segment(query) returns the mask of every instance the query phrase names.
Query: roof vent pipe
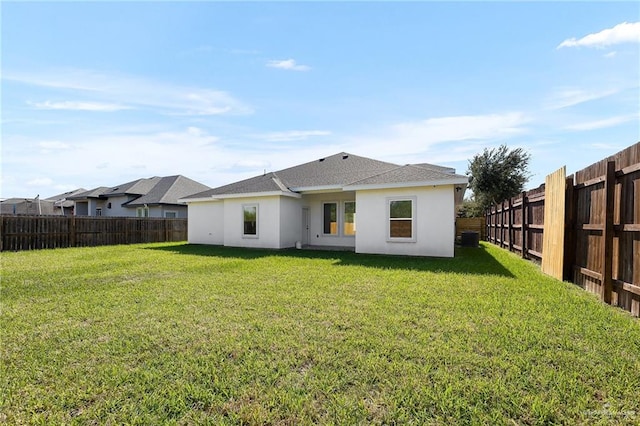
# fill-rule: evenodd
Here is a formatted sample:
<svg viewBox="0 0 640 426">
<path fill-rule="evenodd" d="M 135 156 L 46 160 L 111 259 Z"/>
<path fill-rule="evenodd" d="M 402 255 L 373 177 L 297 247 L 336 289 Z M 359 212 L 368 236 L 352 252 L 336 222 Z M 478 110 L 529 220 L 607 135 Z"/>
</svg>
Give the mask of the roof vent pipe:
<svg viewBox="0 0 640 426">
<path fill-rule="evenodd" d="M 325 159 L 326 158 L 323 158 L 319 159 L 319 162 L 323 162 Z"/>
<path fill-rule="evenodd" d="M 348 155 L 344 155 L 343 154 L 342 159 L 346 159 L 350 156 Z"/>
</svg>

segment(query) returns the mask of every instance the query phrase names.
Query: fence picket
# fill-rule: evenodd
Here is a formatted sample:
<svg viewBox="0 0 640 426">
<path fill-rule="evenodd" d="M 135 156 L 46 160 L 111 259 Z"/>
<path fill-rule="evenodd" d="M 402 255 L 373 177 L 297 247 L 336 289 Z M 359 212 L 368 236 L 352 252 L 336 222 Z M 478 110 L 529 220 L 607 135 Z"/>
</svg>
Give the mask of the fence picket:
<svg viewBox="0 0 640 426">
<path fill-rule="evenodd" d="M 125 244 L 141 242 L 172 242 L 185 241 L 187 237 L 187 219 L 139 218 L 92 217 L 70 216 L 53 216 L 1 215 L 0 220 L 0 251 L 18 251 L 38 249 Z"/>
</svg>

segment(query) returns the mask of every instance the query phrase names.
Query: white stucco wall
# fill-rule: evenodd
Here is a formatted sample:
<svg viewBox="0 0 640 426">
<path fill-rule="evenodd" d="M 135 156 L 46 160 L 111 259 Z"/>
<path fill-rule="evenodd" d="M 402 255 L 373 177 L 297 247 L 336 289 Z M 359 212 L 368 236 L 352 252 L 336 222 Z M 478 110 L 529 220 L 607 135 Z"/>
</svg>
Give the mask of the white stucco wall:
<svg viewBox="0 0 640 426">
<path fill-rule="evenodd" d="M 446 186 L 359 191 L 356 192 L 357 227 L 356 252 L 361 253 L 388 254 L 449 257 L 454 257 L 455 219 L 454 196 L 454 188 L 452 184 Z M 388 238 L 388 212 L 387 201 L 389 197 L 416 197 L 415 216 L 415 242 L 391 242 Z"/>
<path fill-rule="evenodd" d="M 269 248 L 280 248 L 280 196 L 267 196 L 269 197 L 245 198 L 224 199 L 224 245 L 236 247 Z M 257 232 L 257 237 L 247 236 L 243 236 L 243 205 L 247 204 L 258 205 Z"/>
<path fill-rule="evenodd" d="M 309 245 L 319 245 L 349 247 L 355 247 L 356 243 L 356 236 L 343 236 L 343 206 L 344 201 L 355 201 L 356 197 L 355 192 L 339 192 L 335 193 L 305 194 L 302 198 L 302 206 L 309 207 L 310 223 Z M 323 202 L 338 202 L 338 235 L 323 235 Z M 359 235 L 359 217 L 360 207 L 356 201 L 356 232 Z"/>
<path fill-rule="evenodd" d="M 105 203 L 105 207 L 103 210 L 103 216 L 118 217 L 126 217 L 133 216 L 135 217 L 136 213 L 135 209 L 127 208 L 123 208 L 122 204 L 127 202 L 132 198 L 127 196 L 118 196 L 114 197 L 110 197 Z M 109 203 L 111 203 L 111 208 L 107 208 Z"/>
<path fill-rule="evenodd" d="M 280 237 L 279 248 L 284 248 L 295 247 L 296 241 L 301 241 L 302 237 L 301 233 L 302 227 L 302 213 L 301 200 L 299 199 L 288 197 L 280 197 Z"/>
<path fill-rule="evenodd" d="M 210 202 L 204 202 L 190 203 L 188 207 L 189 211 L 188 232 L 188 242 L 194 244 L 224 245 L 224 205 L 222 201 L 212 201 Z"/>
</svg>

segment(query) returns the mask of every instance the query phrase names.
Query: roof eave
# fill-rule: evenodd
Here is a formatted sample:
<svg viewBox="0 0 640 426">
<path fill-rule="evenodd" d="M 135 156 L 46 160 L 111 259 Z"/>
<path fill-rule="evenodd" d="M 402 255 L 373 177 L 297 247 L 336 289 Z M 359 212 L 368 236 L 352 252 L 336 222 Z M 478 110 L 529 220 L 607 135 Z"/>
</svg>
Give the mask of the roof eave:
<svg viewBox="0 0 640 426">
<path fill-rule="evenodd" d="M 178 200 L 186 203 L 200 202 L 204 202 L 217 201 L 227 199 L 252 198 L 266 197 L 273 196 L 284 196 L 294 198 L 302 198 L 301 194 L 293 192 L 275 191 L 268 191 L 264 192 L 242 193 L 220 194 L 214 194 L 208 197 L 189 198 L 185 198 Z"/>
<path fill-rule="evenodd" d="M 311 193 L 334 192 L 343 191 L 343 185 L 324 185 L 322 186 L 315 186 L 299 187 L 295 187 L 289 188 L 293 191 L 297 193 Z"/>
</svg>

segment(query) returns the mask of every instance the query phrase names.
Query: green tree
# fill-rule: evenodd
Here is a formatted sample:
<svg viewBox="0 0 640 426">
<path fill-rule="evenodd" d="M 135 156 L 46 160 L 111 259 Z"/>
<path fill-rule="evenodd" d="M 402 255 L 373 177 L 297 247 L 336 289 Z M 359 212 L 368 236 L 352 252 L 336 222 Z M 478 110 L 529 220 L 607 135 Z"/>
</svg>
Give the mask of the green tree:
<svg viewBox="0 0 640 426">
<path fill-rule="evenodd" d="M 469 166 L 466 174 L 470 176 L 469 189 L 473 190 L 473 198 L 482 211 L 497 203 L 517 195 L 522 191 L 530 176 L 528 168 L 530 155 L 521 148 L 510 150 L 505 144 L 499 147 L 490 149 L 485 148 L 483 152 L 474 156 L 469 162 Z"/>
<path fill-rule="evenodd" d="M 458 208 L 457 217 L 464 218 L 479 217 L 484 216 L 484 211 L 474 199 L 470 198 L 465 198 L 462 203 Z"/>
</svg>

